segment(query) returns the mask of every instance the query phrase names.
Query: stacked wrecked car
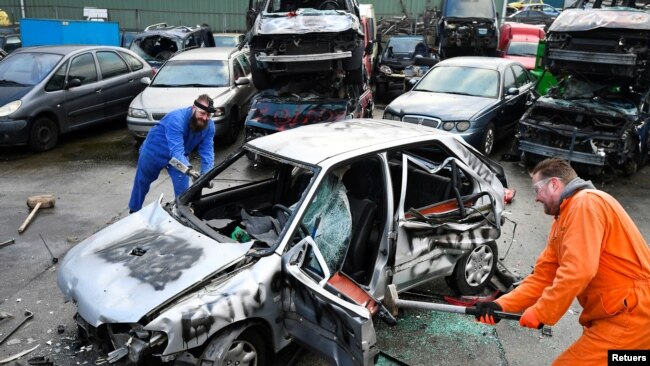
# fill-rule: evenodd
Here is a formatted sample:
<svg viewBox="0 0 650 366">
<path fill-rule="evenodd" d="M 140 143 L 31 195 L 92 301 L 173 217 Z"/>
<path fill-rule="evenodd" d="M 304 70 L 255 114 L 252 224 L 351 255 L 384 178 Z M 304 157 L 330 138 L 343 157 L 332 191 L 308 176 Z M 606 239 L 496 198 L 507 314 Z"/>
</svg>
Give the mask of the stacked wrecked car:
<svg viewBox="0 0 650 366">
<path fill-rule="evenodd" d="M 288 0 L 284 1 L 270 1 L 266 0 L 259 10 L 249 33 L 253 84 L 261 91 L 253 100 L 246 121 L 246 141 L 268 134 L 308 124 L 340 121 L 347 118 L 371 117 L 374 105 L 367 70 L 363 67 L 364 43 L 364 34 L 359 16 L 359 6 L 356 1 L 345 0 L 311 1 Z"/>
<path fill-rule="evenodd" d="M 650 69 L 648 65 L 650 50 L 650 14 L 635 8 L 566 9 L 550 27 L 547 37 L 544 61 L 546 68 L 561 81 L 559 85 L 544 96 L 537 99 L 520 120 L 518 139 L 522 159 L 531 163 L 552 156 L 568 159 L 594 175 L 632 174 L 648 160 L 650 108 Z"/>
</svg>

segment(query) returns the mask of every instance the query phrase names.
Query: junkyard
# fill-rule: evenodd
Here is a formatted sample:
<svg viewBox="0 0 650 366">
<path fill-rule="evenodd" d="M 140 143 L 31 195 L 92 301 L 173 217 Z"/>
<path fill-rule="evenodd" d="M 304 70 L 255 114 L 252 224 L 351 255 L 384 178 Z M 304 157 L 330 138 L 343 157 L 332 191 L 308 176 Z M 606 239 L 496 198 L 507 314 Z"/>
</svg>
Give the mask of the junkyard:
<svg viewBox="0 0 650 366">
<path fill-rule="evenodd" d="M 498 37 L 504 14 L 525 12 L 504 1 L 482 0 L 479 8 L 463 0 L 443 0 L 417 5 L 402 1 L 391 10 L 379 0 L 359 5 L 356 0 L 251 0 L 237 23 L 177 27 L 161 23 L 130 30 L 133 43 L 114 44 L 117 27 L 111 28 L 109 45 L 94 48 L 66 45 L 55 47 L 25 44 L 0 60 L 0 86 L 5 94 L 0 118 L 0 365 L 328 365 L 548 365 L 584 332 L 577 320 L 583 310 L 576 300 L 557 324 L 531 329 L 519 326 L 520 314 L 498 313 L 503 319 L 495 326 L 481 324 L 473 316 L 477 303 L 489 302 L 518 286 L 531 271 L 546 244 L 552 220 L 536 197 L 539 187 L 530 185 L 533 165 L 546 157 L 567 158 L 581 176 L 618 200 L 647 239 L 650 234 L 649 95 L 646 64 L 650 16 L 642 0 L 555 3 L 553 23 L 533 25 L 544 29 L 533 65 L 507 58 Z M 213 97 L 205 110 L 214 120 L 214 168 L 198 173 L 205 151 L 190 153 L 187 166 L 174 157 L 152 185 L 141 210 L 128 205 L 141 150 L 170 108 L 184 107 L 202 92 Z M 174 197 L 173 169 L 192 178 L 188 189 Z M 85 22 L 115 25 L 106 12 L 84 10 Z M 211 32 L 239 44 L 215 47 Z M 128 92 L 116 89 L 119 84 L 140 85 Z M 9 10 L 10 19 L 28 19 Z M 174 41 L 163 48 L 163 37 Z"/>
</svg>

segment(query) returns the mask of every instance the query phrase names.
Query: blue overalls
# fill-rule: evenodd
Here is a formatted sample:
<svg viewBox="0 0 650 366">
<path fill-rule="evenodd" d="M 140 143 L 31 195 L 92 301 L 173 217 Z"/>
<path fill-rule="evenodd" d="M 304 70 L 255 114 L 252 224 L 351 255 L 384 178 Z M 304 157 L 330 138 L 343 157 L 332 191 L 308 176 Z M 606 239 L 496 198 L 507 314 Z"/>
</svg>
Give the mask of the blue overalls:
<svg viewBox="0 0 650 366">
<path fill-rule="evenodd" d="M 207 127 L 201 131 L 192 131 L 190 127 L 190 121 L 192 117 L 192 106 L 175 110 L 166 114 L 160 122 L 149 131 L 145 140 L 140 149 L 138 163 L 129 205 L 130 210 L 134 212 L 140 210 L 152 182 L 157 179 L 161 170 L 165 167 L 173 183 L 175 197 L 181 195 L 189 186 L 189 177 L 176 169 L 168 165 L 169 160 L 174 157 L 185 164 L 189 165 L 188 155 L 198 146 L 198 150 L 201 160 L 201 175 L 212 168 L 214 163 L 214 137 L 215 129 L 213 120 L 209 118 Z"/>
</svg>

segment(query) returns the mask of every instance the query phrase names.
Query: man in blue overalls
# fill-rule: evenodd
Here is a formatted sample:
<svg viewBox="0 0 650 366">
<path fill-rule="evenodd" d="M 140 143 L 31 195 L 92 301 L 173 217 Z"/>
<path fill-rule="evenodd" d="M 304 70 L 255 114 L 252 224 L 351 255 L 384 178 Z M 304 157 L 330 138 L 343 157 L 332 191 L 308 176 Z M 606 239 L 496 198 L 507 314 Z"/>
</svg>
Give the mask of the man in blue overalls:
<svg viewBox="0 0 650 366">
<path fill-rule="evenodd" d="M 212 169 L 214 162 L 214 144 L 213 140 L 215 131 L 214 123 L 210 116 L 215 112 L 212 99 L 208 95 L 202 94 L 194 101 L 194 105 L 169 112 L 161 119 L 160 123 L 151 129 L 140 149 L 138 163 L 129 205 L 130 213 L 139 211 L 150 188 L 151 183 L 157 179 L 161 170 L 165 167 L 173 183 L 175 196 L 182 194 L 189 186 L 189 177 L 168 164 L 172 156 L 187 166 L 191 166 L 187 157 L 197 146 L 201 161 L 201 175 Z"/>
</svg>

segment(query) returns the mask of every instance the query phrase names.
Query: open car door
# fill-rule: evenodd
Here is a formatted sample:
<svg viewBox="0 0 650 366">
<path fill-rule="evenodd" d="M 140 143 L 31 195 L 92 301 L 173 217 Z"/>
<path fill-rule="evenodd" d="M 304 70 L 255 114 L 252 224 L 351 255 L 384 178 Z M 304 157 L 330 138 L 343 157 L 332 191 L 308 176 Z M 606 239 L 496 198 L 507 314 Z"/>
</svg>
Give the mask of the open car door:
<svg viewBox="0 0 650 366">
<path fill-rule="evenodd" d="M 328 282 L 330 271 L 320 251 L 311 236 L 307 236 L 283 255 L 282 267 L 285 283 L 282 292 L 285 329 L 294 339 L 325 358 L 329 363 L 337 365 L 374 365 L 375 358 L 379 351 L 376 346 L 376 336 L 370 312 L 367 308 L 337 296 L 337 292 Z"/>
</svg>

